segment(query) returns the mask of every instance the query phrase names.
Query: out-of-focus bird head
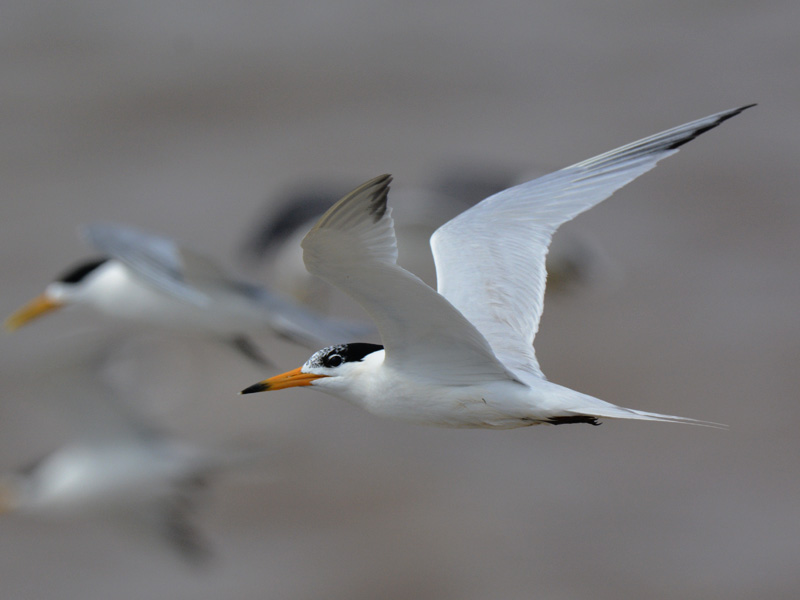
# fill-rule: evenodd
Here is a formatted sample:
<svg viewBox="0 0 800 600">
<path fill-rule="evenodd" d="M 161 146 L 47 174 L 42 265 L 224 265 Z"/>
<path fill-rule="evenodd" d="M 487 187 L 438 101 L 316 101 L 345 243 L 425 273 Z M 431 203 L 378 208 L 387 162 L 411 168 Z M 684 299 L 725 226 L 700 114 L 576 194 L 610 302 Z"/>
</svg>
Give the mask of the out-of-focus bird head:
<svg viewBox="0 0 800 600">
<path fill-rule="evenodd" d="M 47 286 L 44 292 L 27 303 L 6 319 L 5 326 L 7 330 L 12 331 L 44 315 L 70 304 L 79 303 L 86 300 L 104 269 L 102 267 L 110 263 L 108 258 L 96 258 L 82 262 L 70 269 Z"/>
</svg>

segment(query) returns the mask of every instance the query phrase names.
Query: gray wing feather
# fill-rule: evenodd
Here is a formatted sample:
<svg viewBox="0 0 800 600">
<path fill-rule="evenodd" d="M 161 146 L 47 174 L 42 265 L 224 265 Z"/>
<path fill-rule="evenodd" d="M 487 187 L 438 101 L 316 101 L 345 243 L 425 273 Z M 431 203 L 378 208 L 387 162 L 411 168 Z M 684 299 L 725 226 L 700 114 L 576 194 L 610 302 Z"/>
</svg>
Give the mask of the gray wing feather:
<svg viewBox="0 0 800 600">
<path fill-rule="evenodd" d="M 706 117 L 635 142 L 550 174 L 508 189 L 489 197 L 439 228 L 430 239 L 437 269 L 438 291 L 467 317 L 487 339 L 500 360 L 515 372 L 525 372 L 542 377 L 532 346 L 542 311 L 546 276 L 545 259 L 553 233 L 562 224 L 610 196 L 613 192 L 654 167 L 659 160 L 675 153 L 679 147 L 749 107 L 745 106 Z"/>
<path fill-rule="evenodd" d="M 174 241 L 163 237 L 143 232 L 130 227 L 108 223 L 98 223 L 83 227 L 82 234 L 86 241 L 96 249 L 123 263 L 152 285 L 163 292 L 173 295 L 199 306 L 206 306 L 209 301 L 208 296 L 190 284 L 192 272 L 210 274 L 218 271 L 207 259 L 180 249 Z"/>
<path fill-rule="evenodd" d="M 368 323 L 343 320 L 330 318 L 310 310 L 291 300 L 257 285 L 237 281 L 235 285 L 238 290 L 253 301 L 261 305 L 269 316 L 270 326 L 276 333 L 292 341 L 311 347 L 317 347 L 320 343 L 325 344 L 341 343 L 346 340 L 353 341 L 376 334 L 375 327 Z"/>
</svg>

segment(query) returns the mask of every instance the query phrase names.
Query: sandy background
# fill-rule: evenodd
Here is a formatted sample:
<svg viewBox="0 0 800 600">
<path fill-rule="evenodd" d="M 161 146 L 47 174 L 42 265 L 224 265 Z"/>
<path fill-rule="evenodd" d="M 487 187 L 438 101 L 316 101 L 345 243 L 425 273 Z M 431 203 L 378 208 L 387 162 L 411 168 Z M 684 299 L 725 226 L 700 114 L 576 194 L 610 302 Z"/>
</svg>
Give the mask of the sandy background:
<svg viewBox="0 0 800 600">
<path fill-rule="evenodd" d="M 537 346 L 539 360 L 550 379 L 622 405 L 730 423 L 731 431 L 633 422 L 496 432 L 438 430 L 379 420 L 334 398 L 302 391 L 239 398 L 235 392 L 266 375 L 223 348 L 152 336 L 127 340 L 122 359 L 135 375 L 124 393 L 160 422 L 195 442 L 256 442 L 275 451 L 262 472 L 226 478 L 212 493 L 199 521 L 215 545 L 217 560 L 206 572 L 189 570 L 164 551 L 97 522 L 44 522 L 11 515 L 0 522 L 0 596 L 11 599 L 443 599 L 796 598 L 800 590 L 800 532 L 798 359 L 800 355 L 800 183 L 797 165 L 800 134 L 800 5 L 795 2 L 592 2 L 588 1 L 391 3 L 337 0 L 329 2 L 51 1 L 3 2 L 0 26 L 0 278 L 0 312 L 6 316 L 64 268 L 87 254 L 74 232 L 80 223 L 110 219 L 161 231 L 234 266 L 238 246 L 268 202 L 291 186 L 308 181 L 358 182 L 391 171 L 399 185 L 423 183 L 439 169 L 463 162 L 513 170 L 558 168 L 709 113 L 752 102 L 761 104 L 689 145 L 658 168 L 566 227 L 601 247 L 623 274 L 617 283 L 548 298 Z M 0 466 L 10 469 L 56 447 L 68 435 L 60 417 L 47 409 L 62 393 L 52 374 L 59 357 L 110 329 L 77 310 L 52 317 L 0 339 Z M 282 370 L 298 366 L 310 352 L 266 339 L 265 346 Z M 268 270 L 250 272 L 268 283 Z"/>
</svg>

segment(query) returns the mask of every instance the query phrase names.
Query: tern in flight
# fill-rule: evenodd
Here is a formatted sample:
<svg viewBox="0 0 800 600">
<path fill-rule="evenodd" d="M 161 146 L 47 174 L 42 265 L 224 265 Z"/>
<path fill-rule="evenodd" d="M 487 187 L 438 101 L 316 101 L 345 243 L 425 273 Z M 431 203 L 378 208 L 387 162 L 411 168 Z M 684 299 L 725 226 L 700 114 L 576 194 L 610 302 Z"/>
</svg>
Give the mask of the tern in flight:
<svg viewBox="0 0 800 600">
<path fill-rule="evenodd" d="M 745 110 L 747 105 L 693 121 L 490 196 L 440 227 L 431 238 L 438 283 L 438 292 L 396 264 L 397 246 L 387 196 L 392 176 L 382 175 L 359 186 L 324 214 L 302 242 L 306 269 L 356 299 L 375 321 L 384 346 L 361 343 L 342 344 L 318 350 L 302 367 L 252 385 L 243 394 L 306 385 L 349 400 L 374 414 L 418 423 L 455 427 L 510 428 L 540 424 L 597 423 L 599 418 L 635 419 L 715 425 L 706 422 L 621 407 L 548 381 L 541 371 L 532 346 L 542 311 L 546 276 L 545 259 L 553 233 L 562 224 L 594 206 L 696 137 Z"/>
<path fill-rule="evenodd" d="M 0 476 L 0 514 L 13 512 L 41 518 L 103 518 L 123 526 L 129 525 L 128 530 L 163 540 L 186 561 L 194 563 L 205 560 L 208 554 L 208 546 L 192 521 L 198 497 L 213 475 L 227 467 L 222 461 L 213 461 L 211 455 L 194 446 L 147 431 L 111 439 L 85 439 L 66 444 L 50 454 L 14 472 Z"/>
<path fill-rule="evenodd" d="M 235 279 L 207 258 L 179 246 L 172 240 L 120 225 L 96 224 L 84 228 L 84 237 L 103 256 L 78 264 L 46 287 L 43 293 L 18 310 L 6 320 L 6 329 L 14 330 L 34 319 L 66 305 L 88 305 L 109 316 L 219 339 L 230 343 L 250 359 L 263 364 L 267 362 L 249 337 L 250 333 L 270 330 L 280 336 L 310 347 L 333 342 L 345 335 L 358 336 L 369 334 L 371 328 L 362 324 L 349 323 L 325 317 L 260 286 Z"/>
<path fill-rule="evenodd" d="M 37 460 L 13 471 L 0 474 L 0 514 L 11 513 L 43 520 L 84 520 L 113 524 L 121 532 L 142 540 L 163 543 L 188 563 L 201 564 L 209 558 L 210 547 L 195 523 L 195 514 L 207 488 L 222 474 L 256 465 L 268 457 L 267 449 L 205 447 L 175 437 L 139 414 L 114 383 L 114 374 L 125 350 L 118 340 L 109 339 L 99 342 L 72 342 L 70 352 L 41 357 L 34 369 L 13 369 L 13 378 L 20 378 L 26 389 L 45 390 L 44 401 L 50 400 L 52 410 L 71 431 L 68 441 Z"/>
</svg>

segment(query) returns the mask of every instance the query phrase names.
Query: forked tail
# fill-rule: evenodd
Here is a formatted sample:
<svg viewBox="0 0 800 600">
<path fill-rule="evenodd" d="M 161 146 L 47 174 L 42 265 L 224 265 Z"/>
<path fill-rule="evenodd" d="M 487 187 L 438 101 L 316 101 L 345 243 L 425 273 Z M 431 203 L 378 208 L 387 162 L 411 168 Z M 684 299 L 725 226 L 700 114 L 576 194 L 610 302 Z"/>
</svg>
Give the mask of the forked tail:
<svg viewBox="0 0 800 600">
<path fill-rule="evenodd" d="M 719 423 L 632 409 L 615 405 L 582 393 L 569 390 L 577 396 L 570 399 L 562 413 L 572 419 L 582 416 L 587 417 L 642 420 L 667 422 L 689 424 L 724 429 L 728 429 L 727 425 Z"/>
<path fill-rule="evenodd" d="M 707 421 L 643 411 L 621 407 L 606 403 L 602 403 L 606 406 L 600 405 L 587 406 L 585 410 L 578 408 L 567 411 L 570 415 L 580 415 L 589 417 L 623 419 L 645 420 L 688 424 L 723 429 L 727 429 L 728 425 Z"/>
</svg>

